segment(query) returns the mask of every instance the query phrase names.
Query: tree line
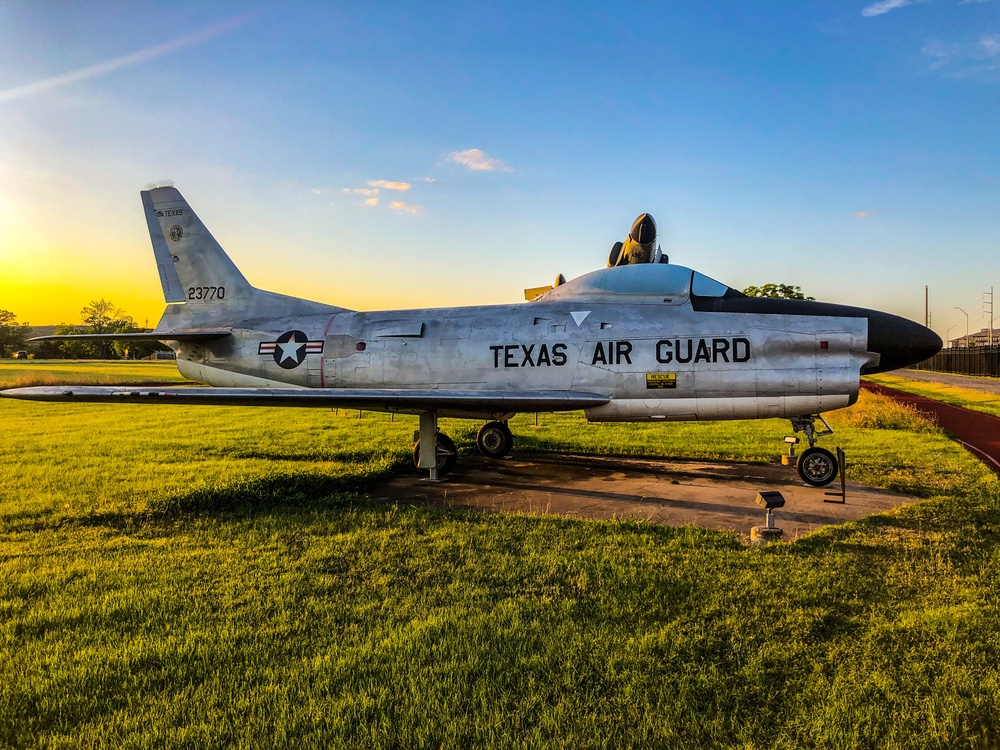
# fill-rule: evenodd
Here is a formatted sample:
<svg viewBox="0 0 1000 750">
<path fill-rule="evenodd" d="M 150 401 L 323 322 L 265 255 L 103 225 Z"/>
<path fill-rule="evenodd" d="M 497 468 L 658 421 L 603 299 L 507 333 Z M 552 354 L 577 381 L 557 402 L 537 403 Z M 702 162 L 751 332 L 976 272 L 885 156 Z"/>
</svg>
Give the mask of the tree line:
<svg viewBox="0 0 1000 750">
<path fill-rule="evenodd" d="M 39 359 L 94 359 L 143 358 L 157 351 L 168 351 L 167 347 L 154 341 L 45 341 L 29 343 L 28 339 L 32 337 L 32 329 L 28 323 L 19 323 L 16 314 L 10 311 L 0 310 L 0 357 L 9 357 L 18 351 L 30 351 Z M 146 330 L 136 325 L 132 317 L 111 302 L 102 298 L 89 303 L 81 310 L 81 325 L 59 325 L 54 335 L 91 334 L 108 334 L 142 332 Z"/>
</svg>

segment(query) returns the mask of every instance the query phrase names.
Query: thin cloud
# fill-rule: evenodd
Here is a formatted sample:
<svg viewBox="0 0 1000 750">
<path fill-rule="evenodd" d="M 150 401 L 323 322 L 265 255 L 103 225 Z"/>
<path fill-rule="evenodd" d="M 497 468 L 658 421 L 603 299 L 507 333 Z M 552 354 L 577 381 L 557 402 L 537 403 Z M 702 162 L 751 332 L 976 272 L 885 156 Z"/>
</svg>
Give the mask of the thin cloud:
<svg viewBox="0 0 1000 750">
<path fill-rule="evenodd" d="M 372 187 L 404 192 L 409 190 L 412 186 L 410 183 L 397 181 L 375 180 L 371 180 L 366 183 Z"/>
<path fill-rule="evenodd" d="M 973 79 L 977 78 L 994 79 L 1000 74 L 1000 34 L 987 34 L 975 42 L 946 44 L 936 40 L 928 43 L 920 51 L 930 61 L 928 69 L 932 71 L 938 71 L 943 77 L 957 79 Z"/>
<path fill-rule="evenodd" d="M 896 9 L 908 6 L 912 4 L 911 0 L 881 0 L 870 5 L 864 8 L 860 14 L 864 17 L 872 17 L 882 15 Z"/>
<path fill-rule="evenodd" d="M 854 213 L 854 217 L 861 219 L 867 218 L 877 213 L 877 210 L 865 210 L 859 211 Z"/>
<path fill-rule="evenodd" d="M 379 194 L 379 189 L 355 188 L 354 189 L 348 188 L 343 188 L 342 192 L 349 194 L 355 194 L 359 195 L 370 196 Z"/>
<path fill-rule="evenodd" d="M 413 204 L 408 204 L 401 201 L 391 201 L 390 207 L 400 213 L 415 216 L 419 215 L 423 212 L 424 206 Z"/>
<path fill-rule="evenodd" d="M 378 204 L 379 200 L 378 198 L 370 198 L 364 201 L 364 205 L 369 206 L 374 206 Z"/>
<path fill-rule="evenodd" d="M 310 192 L 316 196 L 320 196 L 328 194 L 331 191 L 327 188 L 317 187 L 311 189 Z"/>
<path fill-rule="evenodd" d="M 103 62 L 13 88 L 0 91 L 0 103 L 10 101 L 106 74 L 122 68 L 139 64 L 205 41 L 233 30 L 257 16 L 256 12 L 241 15 L 188 35 Z"/>
<path fill-rule="evenodd" d="M 462 165 L 473 171 L 493 171 L 514 172 L 513 168 L 498 159 L 491 157 L 480 149 L 466 149 L 468 150 L 453 152 L 449 155 L 448 160 Z"/>
</svg>

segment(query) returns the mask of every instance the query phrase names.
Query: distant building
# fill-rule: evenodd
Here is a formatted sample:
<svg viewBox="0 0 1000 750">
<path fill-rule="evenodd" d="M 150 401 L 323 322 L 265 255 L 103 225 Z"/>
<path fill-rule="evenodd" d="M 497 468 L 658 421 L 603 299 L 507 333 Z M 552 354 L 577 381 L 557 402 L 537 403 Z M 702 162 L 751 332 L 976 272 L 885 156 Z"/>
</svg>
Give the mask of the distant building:
<svg viewBox="0 0 1000 750">
<path fill-rule="evenodd" d="M 952 339 L 948 343 L 948 348 L 970 348 L 990 346 L 990 330 L 984 327 L 981 331 Z M 992 341 L 995 346 L 1000 345 L 1000 329 L 993 329 Z"/>
</svg>

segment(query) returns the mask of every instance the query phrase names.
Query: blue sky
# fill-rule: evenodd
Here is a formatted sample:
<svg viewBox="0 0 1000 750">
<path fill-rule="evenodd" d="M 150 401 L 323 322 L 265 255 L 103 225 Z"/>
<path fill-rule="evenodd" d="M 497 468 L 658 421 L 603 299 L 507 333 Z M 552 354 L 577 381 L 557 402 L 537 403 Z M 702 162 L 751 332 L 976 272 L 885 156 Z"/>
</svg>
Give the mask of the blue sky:
<svg viewBox="0 0 1000 750">
<path fill-rule="evenodd" d="M 137 192 L 147 182 L 171 177 L 251 281 L 266 288 L 362 309 L 518 301 L 523 289 L 603 267 L 609 249 L 641 211 L 654 214 L 670 258 L 737 287 L 773 281 L 796 284 L 819 299 L 876 307 L 922 320 L 924 283 L 930 285 L 934 329 L 964 334 L 966 309 L 973 331 L 984 326 L 982 295 L 995 282 L 1000 235 L 1000 2 L 887 2 L 607 4 L 565 3 L 347 3 L 322 7 L 297 3 L 4 3 L 0 8 L 0 304 L 36 324 L 74 320 L 89 299 L 108 297 L 140 319 L 156 320 L 162 305 Z"/>
</svg>

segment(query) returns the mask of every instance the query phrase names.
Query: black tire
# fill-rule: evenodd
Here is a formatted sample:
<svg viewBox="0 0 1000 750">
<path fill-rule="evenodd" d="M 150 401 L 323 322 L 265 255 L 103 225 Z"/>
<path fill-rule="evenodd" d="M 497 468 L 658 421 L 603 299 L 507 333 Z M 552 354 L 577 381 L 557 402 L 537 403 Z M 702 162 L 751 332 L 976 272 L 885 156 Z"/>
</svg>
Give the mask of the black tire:
<svg viewBox="0 0 1000 750">
<path fill-rule="evenodd" d="M 490 458 L 499 458 L 509 455 L 513 448 L 513 434 L 505 423 L 497 421 L 486 423 L 477 433 L 476 444 L 482 454 Z"/>
<path fill-rule="evenodd" d="M 438 432 L 436 441 L 437 455 L 437 474 L 440 479 L 446 476 L 455 468 L 458 456 L 457 449 L 453 441 L 444 433 Z M 414 466 L 418 467 L 419 463 L 420 441 L 417 440 L 413 449 L 413 458 Z"/>
<path fill-rule="evenodd" d="M 805 450 L 799 455 L 796 465 L 800 477 L 806 484 L 816 487 L 828 486 L 838 475 L 839 467 L 837 459 L 830 451 L 819 447 L 812 447 Z"/>
</svg>

